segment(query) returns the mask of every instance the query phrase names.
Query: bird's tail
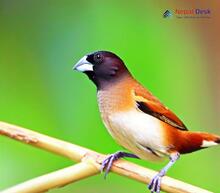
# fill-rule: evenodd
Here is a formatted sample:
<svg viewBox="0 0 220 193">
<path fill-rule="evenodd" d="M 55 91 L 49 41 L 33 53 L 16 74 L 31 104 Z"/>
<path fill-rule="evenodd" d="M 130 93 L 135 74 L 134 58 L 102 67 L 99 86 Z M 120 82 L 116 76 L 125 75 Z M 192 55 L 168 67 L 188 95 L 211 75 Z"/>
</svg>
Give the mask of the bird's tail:
<svg viewBox="0 0 220 193">
<path fill-rule="evenodd" d="M 209 147 L 220 144 L 220 136 L 214 135 L 215 134 L 204 133 L 200 133 L 196 135 L 200 135 L 200 136 L 202 140 L 201 147 L 204 148 Z"/>
<path fill-rule="evenodd" d="M 182 145 L 181 151 L 183 152 L 181 153 L 188 153 L 201 149 L 217 145 L 220 145 L 220 136 L 219 136 L 212 134 L 200 132 L 191 132 L 187 131 L 186 133 L 185 131 L 185 139 Z"/>
</svg>

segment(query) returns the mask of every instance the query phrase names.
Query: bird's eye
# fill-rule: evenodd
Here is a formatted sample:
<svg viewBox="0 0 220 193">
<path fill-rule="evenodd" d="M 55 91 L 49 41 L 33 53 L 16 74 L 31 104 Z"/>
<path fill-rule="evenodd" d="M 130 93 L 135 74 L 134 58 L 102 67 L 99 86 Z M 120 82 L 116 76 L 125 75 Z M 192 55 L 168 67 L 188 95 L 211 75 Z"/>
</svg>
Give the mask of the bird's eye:
<svg viewBox="0 0 220 193">
<path fill-rule="evenodd" d="M 101 57 L 100 54 L 97 54 L 96 57 L 98 59 L 102 58 Z"/>
<path fill-rule="evenodd" d="M 101 63 L 103 59 L 103 57 L 99 54 L 95 54 L 94 57 L 94 61 L 98 63 Z"/>
</svg>

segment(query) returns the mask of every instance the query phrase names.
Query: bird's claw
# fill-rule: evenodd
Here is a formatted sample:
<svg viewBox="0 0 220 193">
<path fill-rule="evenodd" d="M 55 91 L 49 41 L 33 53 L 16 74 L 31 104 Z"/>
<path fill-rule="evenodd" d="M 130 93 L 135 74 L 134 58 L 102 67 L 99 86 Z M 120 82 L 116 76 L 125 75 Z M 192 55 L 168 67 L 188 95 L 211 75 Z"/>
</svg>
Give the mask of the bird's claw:
<svg viewBox="0 0 220 193">
<path fill-rule="evenodd" d="M 160 189 L 162 176 L 159 174 L 157 174 L 151 181 L 148 186 L 148 188 L 151 192 L 152 193 L 160 193 Z"/>
<path fill-rule="evenodd" d="M 107 176 L 112 166 L 113 162 L 121 158 L 125 157 L 134 158 L 138 158 L 139 160 L 139 157 L 131 153 L 124 152 L 120 151 L 115 152 L 117 153 L 112 154 L 105 159 L 102 163 L 101 168 L 101 172 L 103 172 L 106 167 L 104 178 L 106 179 Z"/>
<path fill-rule="evenodd" d="M 113 164 L 113 162 L 119 159 L 117 152 L 116 154 L 112 154 L 105 159 L 102 163 L 101 168 L 101 172 L 103 172 L 106 167 L 104 178 L 106 179 L 107 176 Z"/>
</svg>

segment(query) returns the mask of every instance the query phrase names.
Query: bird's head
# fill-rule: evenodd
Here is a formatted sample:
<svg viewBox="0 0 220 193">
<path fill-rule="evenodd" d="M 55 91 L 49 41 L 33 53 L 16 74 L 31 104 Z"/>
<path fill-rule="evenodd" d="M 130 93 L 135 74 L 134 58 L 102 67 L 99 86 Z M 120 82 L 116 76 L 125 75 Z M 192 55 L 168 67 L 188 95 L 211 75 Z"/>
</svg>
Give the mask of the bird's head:
<svg viewBox="0 0 220 193">
<path fill-rule="evenodd" d="M 94 82 L 98 89 L 100 89 L 111 84 L 115 81 L 125 76 L 130 74 L 124 63 L 118 56 L 111 52 L 107 51 L 98 51 L 90 54 L 86 55 L 79 60 L 75 65 L 73 69 L 84 73 Z"/>
</svg>

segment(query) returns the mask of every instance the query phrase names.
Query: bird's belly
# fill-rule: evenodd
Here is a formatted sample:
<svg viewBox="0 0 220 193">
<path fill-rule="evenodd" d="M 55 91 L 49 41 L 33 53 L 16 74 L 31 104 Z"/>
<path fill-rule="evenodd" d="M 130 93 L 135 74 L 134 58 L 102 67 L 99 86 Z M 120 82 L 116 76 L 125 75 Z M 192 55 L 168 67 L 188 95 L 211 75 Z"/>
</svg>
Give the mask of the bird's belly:
<svg viewBox="0 0 220 193">
<path fill-rule="evenodd" d="M 138 156 L 143 159 L 148 160 L 159 160 L 166 155 L 166 148 L 163 141 L 163 131 L 159 120 L 149 115 L 143 113 L 136 110 L 132 110 L 128 112 L 122 112 L 111 114 L 104 118 L 105 124 L 109 132 L 112 136 L 118 143 Z"/>
</svg>

